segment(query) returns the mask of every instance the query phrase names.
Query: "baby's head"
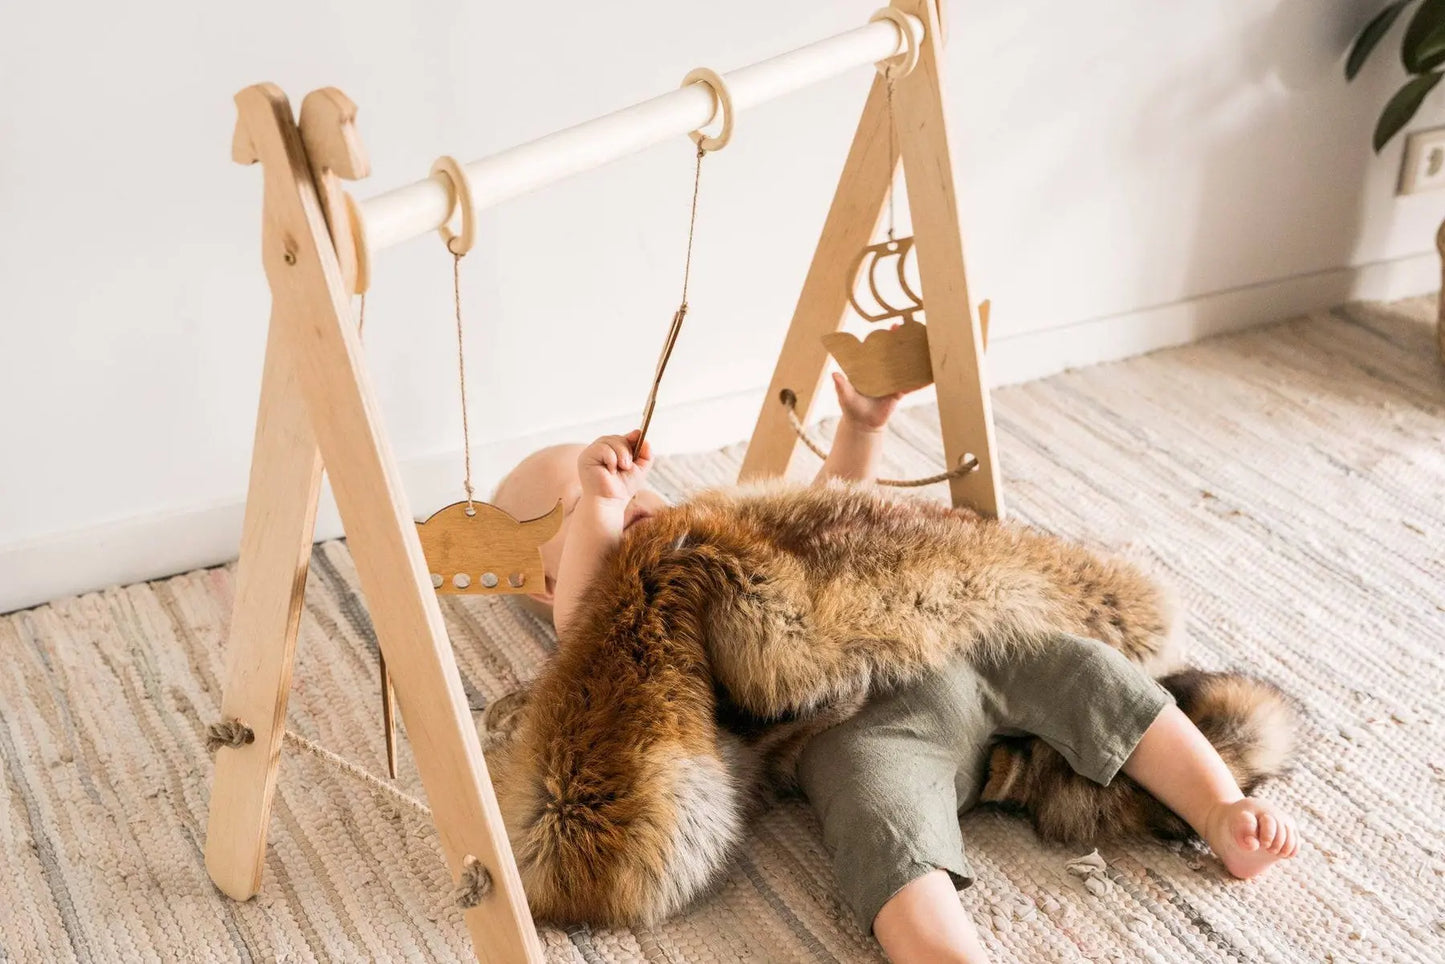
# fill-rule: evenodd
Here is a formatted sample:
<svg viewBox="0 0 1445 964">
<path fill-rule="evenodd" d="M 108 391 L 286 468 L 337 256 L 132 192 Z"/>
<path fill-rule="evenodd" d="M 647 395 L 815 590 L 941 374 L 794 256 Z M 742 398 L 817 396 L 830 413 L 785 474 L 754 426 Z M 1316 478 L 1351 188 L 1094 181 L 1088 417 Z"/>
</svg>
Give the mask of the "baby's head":
<svg viewBox="0 0 1445 964">
<path fill-rule="evenodd" d="M 546 515 L 561 500 L 565 517 L 557 534 L 540 547 L 546 576 L 545 591 L 520 597 L 531 604 L 527 608 L 550 622 L 558 569 L 574 512 L 583 494 L 577 461 L 586 446 L 579 444 L 562 444 L 541 449 L 524 458 L 499 483 L 490 502 L 519 521 Z M 655 491 L 645 489 L 635 496 L 625 515 L 625 527 L 647 517 L 666 504 Z"/>
</svg>

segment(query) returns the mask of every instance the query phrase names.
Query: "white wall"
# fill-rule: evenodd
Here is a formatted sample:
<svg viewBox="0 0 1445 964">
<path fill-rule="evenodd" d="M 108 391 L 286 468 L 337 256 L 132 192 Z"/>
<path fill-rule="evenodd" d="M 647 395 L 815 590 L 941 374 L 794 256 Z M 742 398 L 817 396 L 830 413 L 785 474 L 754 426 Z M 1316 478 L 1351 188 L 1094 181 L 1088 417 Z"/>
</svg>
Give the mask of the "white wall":
<svg viewBox="0 0 1445 964">
<path fill-rule="evenodd" d="M 356 100 L 375 173 L 361 196 L 422 177 L 438 153 L 473 158 L 658 93 L 698 64 L 727 70 L 860 23 L 881 0 L 731 0 L 727 4 L 648 0 L 538 4 L 297 2 L 115 4 L 0 5 L 0 446 L 0 609 L 232 557 L 237 542 L 269 300 L 258 262 L 259 171 L 230 164 L 231 94 L 251 81 L 276 80 L 293 96 L 332 83 Z M 1400 144 L 1375 160 L 1367 144 L 1375 113 L 1399 79 L 1393 56 L 1381 57 L 1354 86 L 1345 86 L 1338 65 L 1349 38 L 1377 4 L 1337 0 L 1218 1 L 953 2 L 949 90 L 973 289 L 995 301 L 993 374 L 1005 382 L 1363 296 L 1412 294 L 1437 282 L 1429 246 L 1445 197 L 1393 198 Z M 679 140 L 494 210 L 464 271 L 477 445 L 486 479 L 536 440 L 631 426 L 677 294 L 691 169 L 689 142 Z M 671 370 L 655 437 L 674 448 L 703 447 L 747 435 L 870 79 L 866 69 L 742 116 L 733 145 L 706 164 L 690 318 Z M 459 469 L 448 255 L 430 237 L 383 254 L 370 301 L 367 340 L 377 390 L 418 512 L 454 497 Z M 1421 123 L 1443 113 L 1433 97 Z"/>
</svg>

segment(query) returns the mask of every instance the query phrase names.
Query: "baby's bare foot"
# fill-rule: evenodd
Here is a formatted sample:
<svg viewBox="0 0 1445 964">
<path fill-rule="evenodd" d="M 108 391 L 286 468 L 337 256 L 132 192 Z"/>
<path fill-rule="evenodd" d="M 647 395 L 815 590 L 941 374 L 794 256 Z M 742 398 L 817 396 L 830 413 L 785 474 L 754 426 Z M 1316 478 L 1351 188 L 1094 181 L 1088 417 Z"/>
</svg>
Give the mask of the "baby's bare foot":
<svg viewBox="0 0 1445 964">
<path fill-rule="evenodd" d="M 1298 850 L 1299 836 L 1293 820 L 1278 810 L 1274 805 L 1258 799 L 1246 797 L 1230 804 L 1218 804 L 1207 817 L 1205 840 L 1233 876 L 1247 880 L 1261 873 L 1278 860 L 1294 857 Z"/>
</svg>

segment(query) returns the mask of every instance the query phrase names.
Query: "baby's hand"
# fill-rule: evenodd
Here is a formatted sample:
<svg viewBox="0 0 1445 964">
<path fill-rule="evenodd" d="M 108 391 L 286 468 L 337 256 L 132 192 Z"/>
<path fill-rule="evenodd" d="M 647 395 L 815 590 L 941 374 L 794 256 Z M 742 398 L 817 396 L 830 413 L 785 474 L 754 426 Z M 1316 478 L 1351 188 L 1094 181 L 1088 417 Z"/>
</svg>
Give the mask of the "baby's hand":
<svg viewBox="0 0 1445 964">
<path fill-rule="evenodd" d="M 833 379 L 844 420 L 868 431 L 879 431 L 885 426 L 905 393 L 900 392 L 881 397 L 866 396 L 858 392 L 841 372 L 833 372 Z"/>
<path fill-rule="evenodd" d="M 578 469 L 584 495 L 611 500 L 628 501 L 643 487 L 646 474 L 652 463 L 651 445 L 645 441 L 635 458 L 632 451 L 640 431 L 635 430 L 626 436 L 611 435 L 601 437 L 585 448 L 579 457 Z"/>
</svg>

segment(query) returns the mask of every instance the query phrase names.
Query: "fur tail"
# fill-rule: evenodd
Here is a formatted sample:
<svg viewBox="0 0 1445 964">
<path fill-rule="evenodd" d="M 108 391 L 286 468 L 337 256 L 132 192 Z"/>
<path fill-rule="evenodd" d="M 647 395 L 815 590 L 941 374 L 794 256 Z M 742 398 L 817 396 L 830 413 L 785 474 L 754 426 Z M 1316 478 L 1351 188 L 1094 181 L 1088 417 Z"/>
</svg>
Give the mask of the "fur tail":
<svg viewBox="0 0 1445 964">
<path fill-rule="evenodd" d="M 992 752 L 981 802 L 1027 813 L 1042 838 L 1064 842 L 1084 843 L 1101 837 L 1145 833 L 1165 839 L 1193 838 L 1191 827 L 1127 776 L 1119 775 L 1107 786 L 1100 786 L 1073 772 L 1061 754 L 1038 738 L 1003 740 Z M 1244 793 L 1252 793 L 1262 782 L 1285 773 L 1292 759 L 1296 725 L 1295 712 L 1284 694 L 1271 684 L 1240 674 L 1184 670 L 1159 679 L 1187 715 L 1216 748 Z"/>
<path fill-rule="evenodd" d="M 682 746 L 652 746 L 629 763 L 630 773 L 589 769 L 555 755 L 535 766 L 537 748 L 523 732 L 518 739 L 489 747 L 486 753 L 528 901 L 535 917 L 558 924 L 583 923 L 595 926 L 647 926 L 679 912 L 719 882 L 744 838 L 745 822 L 757 798 L 756 769 L 743 745 L 721 732 L 714 752 L 690 753 Z"/>
<path fill-rule="evenodd" d="M 1273 685 L 1255 678 L 1236 673 L 1212 673 L 1188 669 L 1162 677 L 1159 681 L 1174 696 L 1180 707 L 1215 747 L 1245 793 L 1250 794 L 1263 782 L 1287 772 L 1293 758 L 1297 723 L 1295 710 L 1285 695 Z"/>
<path fill-rule="evenodd" d="M 488 715 L 487 761 L 532 914 L 551 922 L 615 926 L 649 924 L 675 913 L 712 887 L 724 874 L 743 838 L 746 819 L 757 794 L 758 767 L 744 743 L 716 726 L 717 701 L 695 623 L 667 617 L 673 608 L 645 597 L 640 587 L 637 600 L 620 614 L 602 613 L 591 631 L 565 641 L 528 696 L 500 702 Z"/>
</svg>

